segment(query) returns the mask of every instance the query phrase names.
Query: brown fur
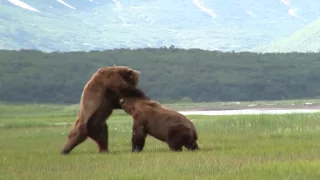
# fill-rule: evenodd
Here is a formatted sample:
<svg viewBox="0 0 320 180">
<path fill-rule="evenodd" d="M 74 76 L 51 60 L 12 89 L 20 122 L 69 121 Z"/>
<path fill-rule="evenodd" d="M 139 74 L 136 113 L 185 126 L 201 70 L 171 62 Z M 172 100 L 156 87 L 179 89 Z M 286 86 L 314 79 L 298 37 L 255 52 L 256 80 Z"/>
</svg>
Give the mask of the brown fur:
<svg viewBox="0 0 320 180">
<path fill-rule="evenodd" d="M 198 137 L 196 129 L 193 123 L 183 115 L 175 111 L 165 108 L 155 101 L 144 98 L 129 97 L 125 97 L 120 99 L 120 104 L 122 108 L 125 112 L 129 114 L 133 117 L 132 138 L 132 152 L 139 152 L 143 150 L 144 145 L 147 134 L 152 136 L 159 140 L 167 143 L 171 151 L 182 151 L 182 147 L 185 146 L 189 150 L 195 150 L 199 149 L 197 142 Z"/>
<path fill-rule="evenodd" d="M 122 97 L 133 96 L 147 98 L 142 91 L 136 88 L 139 78 L 139 72 L 125 66 L 114 66 L 112 67 L 107 67 L 98 69 L 84 87 L 80 102 L 80 108 L 77 118 L 67 137 L 67 141 L 61 151 L 61 154 L 68 154 L 78 145 L 84 141 L 88 137 L 89 137 L 96 142 L 99 148 L 99 152 L 108 152 L 108 127 L 105 120 L 112 114 L 113 109 L 120 109 L 118 94 Z"/>
</svg>

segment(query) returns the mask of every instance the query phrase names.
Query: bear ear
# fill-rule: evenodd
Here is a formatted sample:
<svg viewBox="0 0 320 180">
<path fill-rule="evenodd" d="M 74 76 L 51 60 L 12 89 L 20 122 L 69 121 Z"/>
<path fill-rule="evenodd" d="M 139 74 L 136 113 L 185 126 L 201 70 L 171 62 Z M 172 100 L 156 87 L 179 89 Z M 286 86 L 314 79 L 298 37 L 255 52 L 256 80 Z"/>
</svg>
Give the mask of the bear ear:
<svg viewBox="0 0 320 180">
<path fill-rule="evenodd" d="M 133 74 L 136 72 L 133 70 L 129 69 L 127 70 L 128 76 L 130 79 L 131 81 L 133 78 Z"/>
<path fill-rule="evenodd" d="M 132 70 L 128 70 L 127 72 L 129 76 L 130 79 L 134 78 L 133 77 L 134 72 Z"/>
</svg>

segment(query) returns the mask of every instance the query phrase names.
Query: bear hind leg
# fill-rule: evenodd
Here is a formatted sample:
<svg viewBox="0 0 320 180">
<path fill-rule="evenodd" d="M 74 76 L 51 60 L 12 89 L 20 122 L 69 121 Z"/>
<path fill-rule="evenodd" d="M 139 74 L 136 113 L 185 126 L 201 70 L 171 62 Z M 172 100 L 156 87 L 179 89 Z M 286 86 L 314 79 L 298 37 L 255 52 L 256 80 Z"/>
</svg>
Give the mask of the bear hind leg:
<svg viewBox="0 0 320 180">
<path fill-rule="evenodd" d="M 198 144 L 197 143 L 197 139 L 198 139 L 197 135 L 195 131 L 191 131 L 193 132 L 190 132 L 190 136 L 189 136 L 188 140 L 184 145 L 188 150 L 193 151 L 198 150 L 199 148 Z"/>
<path fill-rule="evenodd" d="M 168 131 L 168 134 L 167 143 L 171 151 L 182 151 L 182 148 L 184 144 L 185 135 L 184 134 L 184 129 L 185 129 L 183 125 L 181 124 L 177 124 L 172 126 L 171 126 Z"/>
<path fill-rule="evenodd" d="M 99 153 L 108 152 L 108 127 L 106 123 L 102 123 L 104 124 L 100 124 L 92 126 L 88 126 L 88 135 L 91 139 L 95 141 L 99 149 Z"/>
<path fill-rule="evenodd" d="M 184 145 L 188 150 L 193 151 L 198 150 L 199 149 L 198 145 L 196 141 L 191 141 L 193 142 Z"/>
<path fill-rule="evenodd" d="M 66 155 L 70 153 L 74 148 L 85 140 L 86 140 L 87 136 L 87 133 L 85 124 L 80 123 L 80 120 L 77 120 L 74 125 L 72 129 L 70 131 L 67 137 L 67 141 L 64 146 L 60 153 L 63 155 Z"/>
<path fill-rule="evenodd" d="M 182 150 L 183 145 L 182 144 L 180 139 L 178 139 L 172 138 L 174 139 L 169 139 L 167 142 L 168 145 L 170 150 L 172 151 L 181 152 Z"/>
<path fill-rule="evenodd" d="M 113 110 L 109 111 L 103 108 L 106 106 L 101 106 L 96 112 L 93 116 L 89 121 L 87 126 L 88 130 L 88 136 L 94 141 L 95 141 L 99 149 L 99 153 L 108 152 L 108 126 L 106 123 L 106 119 L 111 115 L 112 111 Z"/>
</svg>

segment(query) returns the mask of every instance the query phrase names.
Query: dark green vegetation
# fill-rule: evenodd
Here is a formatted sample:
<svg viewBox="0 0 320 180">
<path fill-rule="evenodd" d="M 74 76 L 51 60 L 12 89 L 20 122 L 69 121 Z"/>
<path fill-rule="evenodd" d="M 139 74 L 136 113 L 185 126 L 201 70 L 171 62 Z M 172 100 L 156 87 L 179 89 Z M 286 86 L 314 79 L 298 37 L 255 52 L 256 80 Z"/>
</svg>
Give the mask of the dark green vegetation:
<svg viewBox="0 0 320 180">
<path fill-rule="evenodd" d="M 13 49 L 28 48 L 46 51 L 69 51 L 124 48 L 160 47 L 173 45 L 182 48 L 196 48 L 229 51 L 235 50 L 240 51 L 248 50 L 257 46 L 271 43 L 286 37 L 299 30 L 319 17 L 320 4 L 318 0 L 288 1 L 288 5 L 278 0 L 268 1 L 246 0 L 213 0 L 151 0 L 116 0 L 110 1 L 95 0 L 91 1 L 87 0 L 65 0 L 71 7 L 67 7 L 55 0 L 22 0 L 38 11 L 27 10 L 3 0 L 0 4 L 0 49 Z M 200 5 L 212 12 L 215 16 L 213 17 L 199 8 Z M 296 16 L 294 17 L 288 13 L 289 8 L 293 9 Z"/>
<path fill-rule="evenodd" d="M 109 120 L 110 154 L 98 154 L 95 143 L 89 139 L 78 147 L 68 156 L 60 156 L 59 151 L 65 141 L 66 133 L 71 126 L 56 126 L 51 124 L 64 122 L 69 123 L 74 122 L 77 109 L 69 106 L 37 105 L 20 106 L 0 105 L 0 155 L 0 179 L 62 179 L 151 179 L 155 177 L 159 179 L 253 179 L 265 180 L 276 179 L 320 179 L 319 169 L 320 161 L 319 151 L 320 133 L 320 114 L 272 115 L 220 116 L 189 116 L 194 122 L 199 132 L 199 144 L 202 149 L 194 153 L 190 152 L 174 153 L 169 151 L 166 145 L 150 137 L 147 138 L 145 151 L 139 154 L 130 153 L 130 141 L 132 120 L 130 116 L 118 110 Z"/>
<path fill-rule="evenodd" d="M 103 51 L 59 53 L 61 52 L 47 53 L 32 50 L 14 51 L 0 51 L 0 101 L 23 102 L 77 103 L 79 102 L 81 93 L 85 84 L 97 69 L 104 66 L 125 65 L 141 71 L 140 87 L 151 97 L 164 102 L 181 100 L 186 101 L 212 101 L 275 100 L 299 98 L 314 98 L 320 95 L 320 53 L 259 54 L 246 52 L 236 53 L 231 52 L 205 51 L 196 49 L 190 50 L 185 50 L 172 48 L 126 50 L 126 49 Z"/>
</svg>

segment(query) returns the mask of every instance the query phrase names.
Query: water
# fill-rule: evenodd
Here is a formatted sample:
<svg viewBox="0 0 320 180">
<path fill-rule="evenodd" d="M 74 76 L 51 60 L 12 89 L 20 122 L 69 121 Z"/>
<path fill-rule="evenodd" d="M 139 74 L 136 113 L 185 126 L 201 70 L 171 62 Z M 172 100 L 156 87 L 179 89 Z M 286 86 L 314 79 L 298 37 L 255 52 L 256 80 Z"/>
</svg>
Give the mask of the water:
<svg viewBox="0 0 320 180">
<path fill-rule="evenodd" d="M 283 114 L 302 113 L 315 113 L 320 112 L 320 109 L 245 109 L 241 110 L 220 110 L 200 111 L 178 111 L 182 114 L 187 115 L 210 115 L 241 115 L 250 114 L 254 115 L 263 114 Z M 67 123 L 61 122 L 63 123 L 53 123 L 52 125 L 60 126 L 63 125 L 70 125 L 74 123 Z M 4 127 L 5 126 L 0 124 L 0 127 Z"/>
<path fill-rule="evenodd" d="M 249 115 L 270 114 L 283 114 L 302 113 L 315 113 L 320 112 L 320 109 L 245 109 L 241 110 L 220 110 L 200 111 L 178 111 L 182 114 L 187 115 L 246 115 L 244 114 Z"/>
</svg>

